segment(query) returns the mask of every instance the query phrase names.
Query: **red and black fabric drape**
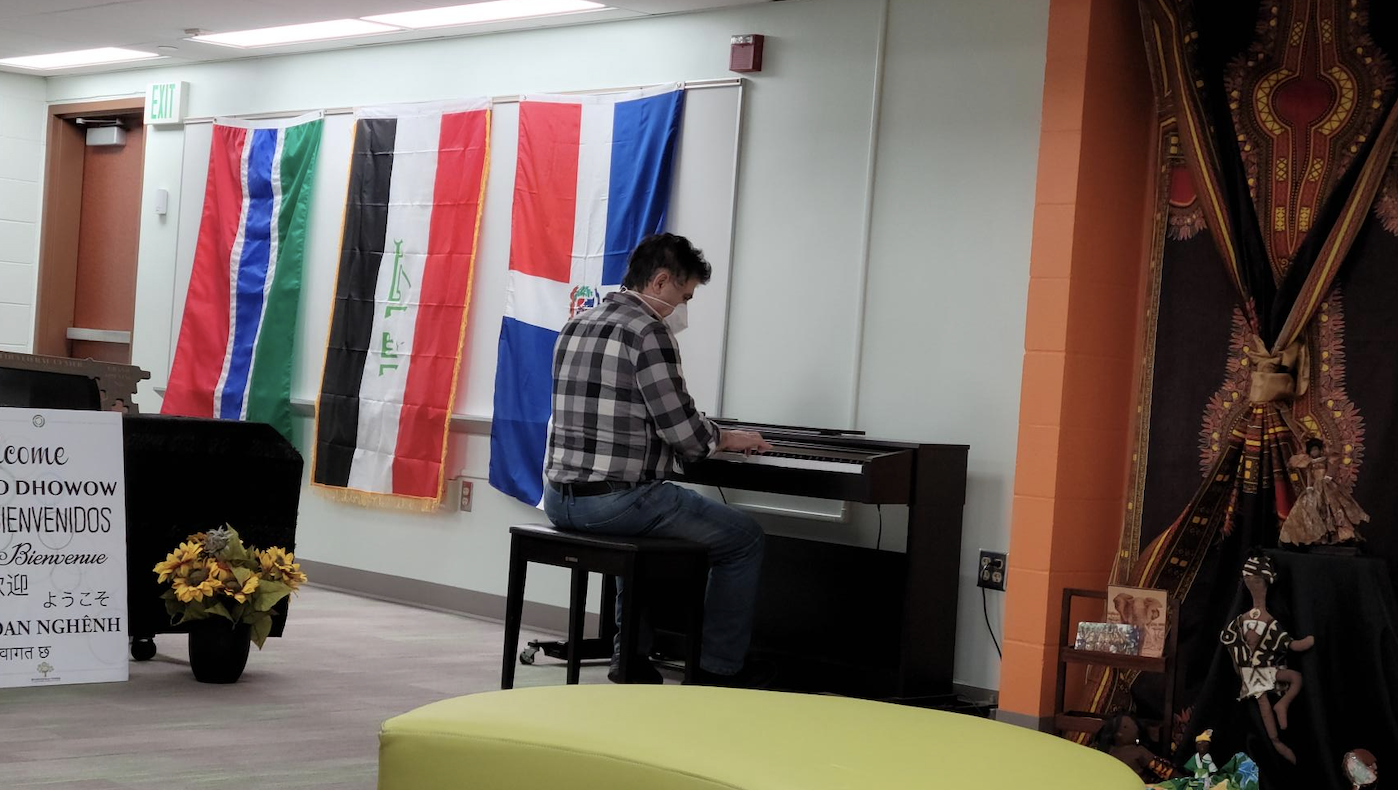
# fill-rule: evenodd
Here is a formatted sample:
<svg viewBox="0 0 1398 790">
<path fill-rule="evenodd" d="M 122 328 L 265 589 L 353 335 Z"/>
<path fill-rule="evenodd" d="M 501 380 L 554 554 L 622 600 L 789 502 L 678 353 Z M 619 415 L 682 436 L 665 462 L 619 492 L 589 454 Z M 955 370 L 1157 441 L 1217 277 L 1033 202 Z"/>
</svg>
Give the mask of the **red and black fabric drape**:
<svg viewBox="0 0 1398 790">
<path fill-rule="evenodd" d="M 1398 7 L 1373 8 L 1364 0 L 1268 0 L 1258 3 L 1140 0 L 1141 15 L 1159 113 L 1158 196 L 1145 335 L 1147 341 L 1128 509 L 1112 581 L 1165 589 L 1181 599 L 1181 678 L 1186 708 L 1228 619 L 1244 557 L 1253 546 L 1276 546 L 1279 524 L 1295 500 L 1297 485 L 1285 463 L 1307 437 L 1319 437 L 1337 456 L 1336 478 L 1375 518 L 1364 532 L 1373 553 L 1398 559 L 1398 542 L 1390 533 L 1398 505 L 1398 420 L 1398 311 L 1398 186 L 1393 163 L 1398 133 L 1394 68 L 1388 54 L 1398 48 Z M 1092 676 L 1085 701 L 1097 713 L 1136 707 L 1148 715 L 1158 699 L 1152 676 L 1111 671 Z"/>
</svg>

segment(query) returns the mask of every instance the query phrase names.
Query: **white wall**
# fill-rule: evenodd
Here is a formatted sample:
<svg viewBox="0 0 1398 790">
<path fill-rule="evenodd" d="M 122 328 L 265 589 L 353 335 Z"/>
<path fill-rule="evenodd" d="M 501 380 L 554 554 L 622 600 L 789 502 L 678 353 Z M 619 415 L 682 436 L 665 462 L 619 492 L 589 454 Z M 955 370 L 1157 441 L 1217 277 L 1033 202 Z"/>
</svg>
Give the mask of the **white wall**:
<svg viewBox="0 0 1398 790">
<path fill-rule="evenodd" d="M 726 76 L 728 37 L 746 31 L 767 34 L 766 71 L 752 76 L 744 122 L 724 399 L 726 415 L 761 421 L 859 427 L 889 438 L 969 443 L 973 472 L 962 554 L 1007 546 L 1047 0 L 997 0 L 975 3 L 892 0 L 878 151 L 862 374 L 854 369 L 860 329 L 852 303 L 860 287 L 872 103 L 882 4 L 871 0 L 792 0 L 760 7 L 248 61 L 49 79 L 48 99 L 55 102 L 140 93 L 149 82 L 176 79 L 190 82 L 190 115 L 230 114 L 469 96 L 600 88 Z M 455 436 L 451 463 L 477 479 L 474 512 L 427 517 L 343 507 L 307 490 L 302 500 L 299 554 L 319 561 L 498 594 L 505 588 L 508 524 L 540 517 L 485 485 L 488 439 Z M 173 340 L 172 301 L 175 239 L 178 217 L 182 132 L 150 130 L 143 189 L 169 188 L 172 213 L 162 219 L 143 211 L 133 357 L 163 387 Z M 964 558 L 956 679 L 972 686 L 997 687 L 998 664 L 979 612 L 979 596 Z M 530 599 L 562 605 L 567 597 L 566 575 L 531 571 Z M 860 510 L 854 526 L 820 529 L 844 540 L 873 544 L 873 515 Z M 146 411 L 158 408 L 159 399 L 147 388 L 139 402 Z M 311 424 L 302 419 L 300 446 L 306 448 Z M 495 333 L 498 327 L 473 325 L 469 331 Z M 856 379 L 861 406 L 852 415 Z M 902 527 L 891 512 L 890 535 Z"/>
<path fill-rule="evenodd" d="M 39 77 L 0 73 L 0 350 L 27 352 L 32 348 L 39 240 L 42 172 L 46 118 L 45 81 Z"/>
<path fill-rule="evenodd" d="M 878 146 L 863 362 L 859 380 L 859 426 L 876 435 L 904 435 L 970 445 L 958 617 L 957 677 L 982 687 L 998 688 L 998 661 L 988 637 L 975 572 L 979 549 L 1007 551 L 1018 425 L 1019 396 L 1048 10 L 1045 0 L 997 0 L 990 2 L 895 0 L 891 7 Z M 991 620 L 999 637 L 1003 620 L 1003 593 L 988 593 Z"/>
</svg>

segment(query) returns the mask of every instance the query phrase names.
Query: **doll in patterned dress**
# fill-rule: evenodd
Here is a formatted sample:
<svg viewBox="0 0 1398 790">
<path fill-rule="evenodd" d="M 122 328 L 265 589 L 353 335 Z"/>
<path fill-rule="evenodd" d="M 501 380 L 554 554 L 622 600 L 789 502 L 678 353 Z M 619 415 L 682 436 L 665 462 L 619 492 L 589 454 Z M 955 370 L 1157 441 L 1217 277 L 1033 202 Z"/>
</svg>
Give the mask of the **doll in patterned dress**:
<svg viewBox="0 0 1398 790">
<path fill-rule="evenodd" d="M 1331 473 L 1335 458 L 1325 453 L 1325 444 L 1321 439 L 1313 437 L 1306 440 L 1306 451 L 1292 456 L 1286 466 L 1296 471 L 1305 487 L 1281 527 L 1279 537 L 1280 543 L 1298 545 L 1348 543 L 1358 539 L 1357 525 L 1369 521 L 1369 516 L 1348 493 L 1333 480 Z"/>
<path fill-rule="evenodd" d="M 1295 753 L 1280 740 L 1279 730 L 1287 729 L 1287 709 L 1301 690 L 1302 678 L 1299 672 L 1286 666 L 1288 652 L 1300 652 L 1310 649 L 1314 643 L 1313 635 L 1294 640 L 1266 609 L 1267 587 L 1276 580 L 1275 566 L 1270 558 L 1260 553 L 1253 553 L 1245 563 L 1242 572 L 1243 580 L 1253 599 L 1252 608 L 1236 617 L 1223 630 L 1220 639 L 1229 652 L 1241 681 L 1240 700 L 1250 698 L 1257 701 L 1266 732 L 1277 752 L 1291 763 L 1296 763 Z M 1274 705 L 1270 698 L 1275 694 L 1281 695 Z"/>
</svg>

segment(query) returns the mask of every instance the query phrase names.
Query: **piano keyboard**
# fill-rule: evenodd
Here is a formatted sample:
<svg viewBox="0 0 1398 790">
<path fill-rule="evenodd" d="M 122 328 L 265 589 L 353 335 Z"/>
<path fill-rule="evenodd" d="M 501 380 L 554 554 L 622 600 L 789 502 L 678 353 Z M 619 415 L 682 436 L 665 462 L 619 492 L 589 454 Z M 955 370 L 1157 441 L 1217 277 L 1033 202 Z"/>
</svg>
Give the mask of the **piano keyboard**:
<svg viewBox="0 0 1398 790">
<path fill-rule="evenodd" d="M 863 474 L 871 453 L 844 451 L 827 446 L 814 445 L 804 446 L 798 444 L 778 441 L 773 443 L 774 449 L 766 453 L 747 455 L 737 452 L 725 451 L 714 454 L 713 459 L 731 462 L 796 469 L 822 471 L 850 474 Z"/>
<path fill-rule="evenodd" d="M 907 504 L 913 493 L 914 457 L 921 445 L 869 439 L 857 432 L 716 420 L 724 429 L 758 431 L 773 449 L 768 452 L 746 456 L 740 452 L 719 452 L 707 459 L 683 463 L 681 479 L 698 484 L 835 500 L 887 504 Z"/>
<path fill-rule="evenodd" d="M 745 455 L 741 453 L 725 451 L 714 454 L 711 458 L 718 460 L 756 465 L 855 474 L 861 474 L 864 465 L 860 463 L 814 459 L 772 451 L 764 454 Z"/>
</svg>

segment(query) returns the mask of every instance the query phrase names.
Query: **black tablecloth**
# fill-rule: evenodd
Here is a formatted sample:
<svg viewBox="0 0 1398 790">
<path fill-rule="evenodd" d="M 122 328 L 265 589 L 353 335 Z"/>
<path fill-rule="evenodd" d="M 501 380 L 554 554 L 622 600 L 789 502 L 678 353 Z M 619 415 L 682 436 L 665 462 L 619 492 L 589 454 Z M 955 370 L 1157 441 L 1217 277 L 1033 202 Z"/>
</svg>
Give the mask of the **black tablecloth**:
<svg viewBox="0 0 1398 790">
<path fill-rule="evenodd" d="M 1213 728 L 1212 756 L 1220 764 L 1237 751 L 1246 751 L 1259 765 L 1264 789 L 1350 790 L 1339 769 L 1344 752 L 1361 747 L 1373 752 L 1381 768 L 1398 769 L 1398 608 L 1385 561 L 1375 558 L 1269 551 L 1280 575 L 1268 594 L 1268 609 L 1295 639 L 1314 634 L 1316 644 L 1310 651 L 1289 654 L 1288 665 L 1303 674 L 1303 689 L 1289 710 L 1289 728 L 1281 733 L 1281 740 L 1295 752 L 1299 761 L 1294 767 L 1276 753 L 1267 737 L 1255 699 L 1237 700 L 1240 684 L 1227 652 L 1218 646 L 1176 758 L 1181 763 L 1194 753 L 1194 737 L 1204 729 Z M 1229 619 L 1252 607 L 1251 598 L 1239 579 L 1238 592 Z M 1227 624 L 1219 621 L 1216 632 Z"/>
<path fill-rule="evenodd" d="M 298 451 L 268 424 L 154 415 L 126 415 L 123 419 L 127 497 L 128 586 L 131 636 L 142 637 L 173 630 L 152 568 L 190 534 L 230 524 L 246 543 L 294 550 L 303 461 Z M 285 599 L 274 611 L 273 637 L 282 634 L 287 604 Z"/>
</svg>

